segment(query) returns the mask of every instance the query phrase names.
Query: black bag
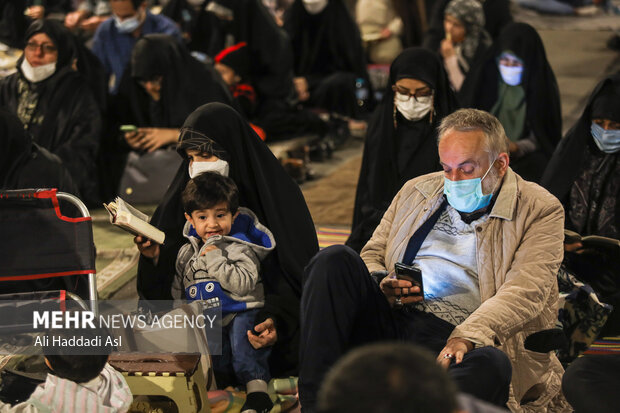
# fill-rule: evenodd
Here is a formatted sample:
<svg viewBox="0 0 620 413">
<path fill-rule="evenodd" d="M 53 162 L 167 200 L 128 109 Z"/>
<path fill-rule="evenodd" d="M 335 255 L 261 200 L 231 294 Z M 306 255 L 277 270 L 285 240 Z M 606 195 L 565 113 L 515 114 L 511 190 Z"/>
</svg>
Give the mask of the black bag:
<svg viewBox="0 0 620 413">
<path fill-rule="evenodd" d="M 128 202 L 133 204 L 150 203 L 159 203 L 165 194 L 177 171 L 183 160 L 173 147 L 164 149 L 159 149 L 149 153 L 140 153 L 133 151 L 129 153 L 124 171 L 120 181 L 118 195 Z"/>
</svg>

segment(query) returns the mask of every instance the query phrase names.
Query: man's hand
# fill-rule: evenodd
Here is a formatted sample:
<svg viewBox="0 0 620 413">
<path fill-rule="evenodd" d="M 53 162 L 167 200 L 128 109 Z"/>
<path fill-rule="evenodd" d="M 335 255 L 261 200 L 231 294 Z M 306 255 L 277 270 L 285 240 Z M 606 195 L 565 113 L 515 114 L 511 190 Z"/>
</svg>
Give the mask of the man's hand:
<svg viewBox="0 0 620 413">
<path fill-rule="evenodd" d="M 391 306 L 400 298 L 400 303 L 404 305 L 418 302 L 423 300 L 422 295 L 412 295 L 408 296 L 408 294 L 420 294 L 420 288 L 414 285 L 409 281 L 396 279 L 394 275 L 388 275 L 381 281 L 380 286 L 381 289 Z"/>
<path fill-rule="evenodd" d="M 36 20 L 37 19 L 42 19 L 44 16 L 45 12 L 45 8 L 42 6 L 32 6 L 27 8 L 25 14 L 29 17 Z"/>
<path fill-rule="evenodd" d="M 66 15 L 64 24 L 67 28 L 72 29 L 76 28 L 81 21 L 86 17 L 87 12 L 84 10 L 79 10 L 77 11 L 71 12 Z"/>
<path fill-rule="evenodd" d="M 134 242 L 139 249 L 140 253 L 146 257 L 156 260 L 158 259 L 160 252 L 160 245 L 153 241 L 141 236 L 137 236 L 134 238 Z"/>
<path fill-rule="evenodd" d="M 99 26 L 102 23 L 110 17 L 108 16 L 93 16 L 89 18 L 84 20 L 79 24 L 80 28 L 86 31 L 90 31 L 94 32 Z"/>
<path fill-rule="evenodd" d="M 294 79 L 294 84 L 299 100 L 303 102 L 308 100 L 310 96 L 309 92 L 308 87 L 307 79 L 303 77 L 297 77 L 295 78 Z"/>
<path fill-rule="evenodd" d="M 441 42 L 440 47 L 440 52 L 443 58 L 445 59 L 451 56 L 456 54 L 452 41 L 447 39 L 443 39 Z"/>
<path fill-rule="evenodd" d="M 448 369 L 448 368 L 453 358 L 456 364 L 461 363 L 465 354 L 470 351 L 474 349 L 474 345 L 471 341 L 461 338 L 452 338 L 447 341 L 447 345 L 443 348 L 437 357 L 437 361 L 444 369 Z"/>
<path fill-rule="evenodd" d="M 260 334 L 255 336 L 249 329 L 247 333 L 248 340 L 254 349 L 259 349 L 265 347 L 274 345 L 277 341 L 277 334 L 274 322 L 272 318 L 267 318 L 265 321 L 255 326 L 254 330 Z"/>
</svg>

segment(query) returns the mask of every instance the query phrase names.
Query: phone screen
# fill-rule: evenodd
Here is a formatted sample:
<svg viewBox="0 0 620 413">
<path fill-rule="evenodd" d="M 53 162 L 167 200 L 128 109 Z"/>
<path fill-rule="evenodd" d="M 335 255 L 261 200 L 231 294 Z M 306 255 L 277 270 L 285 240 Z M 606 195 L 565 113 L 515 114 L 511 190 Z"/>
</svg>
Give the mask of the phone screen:
<svg viewBox="0 0 620 413">
<path fill-rule="evenodd" d="M 120 127 L 120 131 L 125 132 L 132 132 L 137 131 L 137 127 L 134 125 L 121 125 Z"/>
</svg>

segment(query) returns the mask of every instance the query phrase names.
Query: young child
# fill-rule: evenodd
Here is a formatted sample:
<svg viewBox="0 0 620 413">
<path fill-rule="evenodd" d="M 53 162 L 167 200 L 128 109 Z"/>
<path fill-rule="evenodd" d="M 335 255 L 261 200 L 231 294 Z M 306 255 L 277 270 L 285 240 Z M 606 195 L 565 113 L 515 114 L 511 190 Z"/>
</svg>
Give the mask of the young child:
<svg viewBox="0 0 620 413">
<path fill-rule="evenodd" d="M 256 93 L 248 78 L 249 62 L 249 58 L 247 50 L 247 45 L 244 41 L 223 50 L 215 56 L 215 62 L 214 67 L 220 74 L 223 80 L 228 86 L 231 93 L 241 108 L 245 117 L 251 119 L 256 108 Z"/>
<path fill-rule="evenodd" d="M 128 411 L 133 399 L 131 392 L 123 376 L 107 363 L 108 354 L 93 355 L 89 354 L 80 354 L 84 349 L 69 346 L 61 348 L 56 346 L 53 352 L 44 346 L 45 362 L 51 371 L 47 376 L 46 381 L 38 386 L 27 400 L 11 407 L 7 404 L 0 402 L 0 413 L 71 413 L 78 412 L 119 413 Z M 53 336 L 63 339 L 69 339 L 75 336 L 81 336 L 87 339 L 92 339 L 97 335 L 92 330 L 80 329 L 63 329 L 52 331 Z"/>
<path fill-rule="evenodd" d="M 200 300 L 219 300 L 224 318 L 222 336 L 222 356 L 213 357 L 214 368 L 221 387 L 232 369 L 237 382 L 246 385 L 247 399 L 240 412 L 269 412 L 273 405 L 266 391 L 270 375 L 267 361 L 270 353 L 270 348 L 254 349 L 247 338 L 248 331 L 253 329 L 258 309 L 264 306 L 263 286 L 259 275 L 260 263 L 275 246 L 274 238 L 270 231 L 259 222 L 255 214 L 248 209 L 239 207 L 239 195 L 237 187 L 232 179 L 214 172 L 205 172 L 190 180 L 182 194 L 182 202 L 187 220 L 183 232 L 189 243 L 183 246 L 178 253 L 176 267 L 176 276 L 172 286 L 172 294 L 175 299 L 184 298 L 189 301 Z"/>
</svg>

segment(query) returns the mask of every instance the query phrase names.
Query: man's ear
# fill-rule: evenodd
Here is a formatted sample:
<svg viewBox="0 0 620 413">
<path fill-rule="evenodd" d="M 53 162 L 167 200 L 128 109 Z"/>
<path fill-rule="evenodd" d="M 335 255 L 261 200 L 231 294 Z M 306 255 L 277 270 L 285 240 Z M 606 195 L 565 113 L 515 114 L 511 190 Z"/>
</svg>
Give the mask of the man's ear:
<svg viewBox="0 0 620 413">
<path fill-rule="evenodd" d="M 496 161 L 499 169 L 498 171 L 500 176 L 503 176 L 506 172 L 510 163 L 509 156 L 506 152 L 501 152 L 498 156 Z"/>
</svg>

